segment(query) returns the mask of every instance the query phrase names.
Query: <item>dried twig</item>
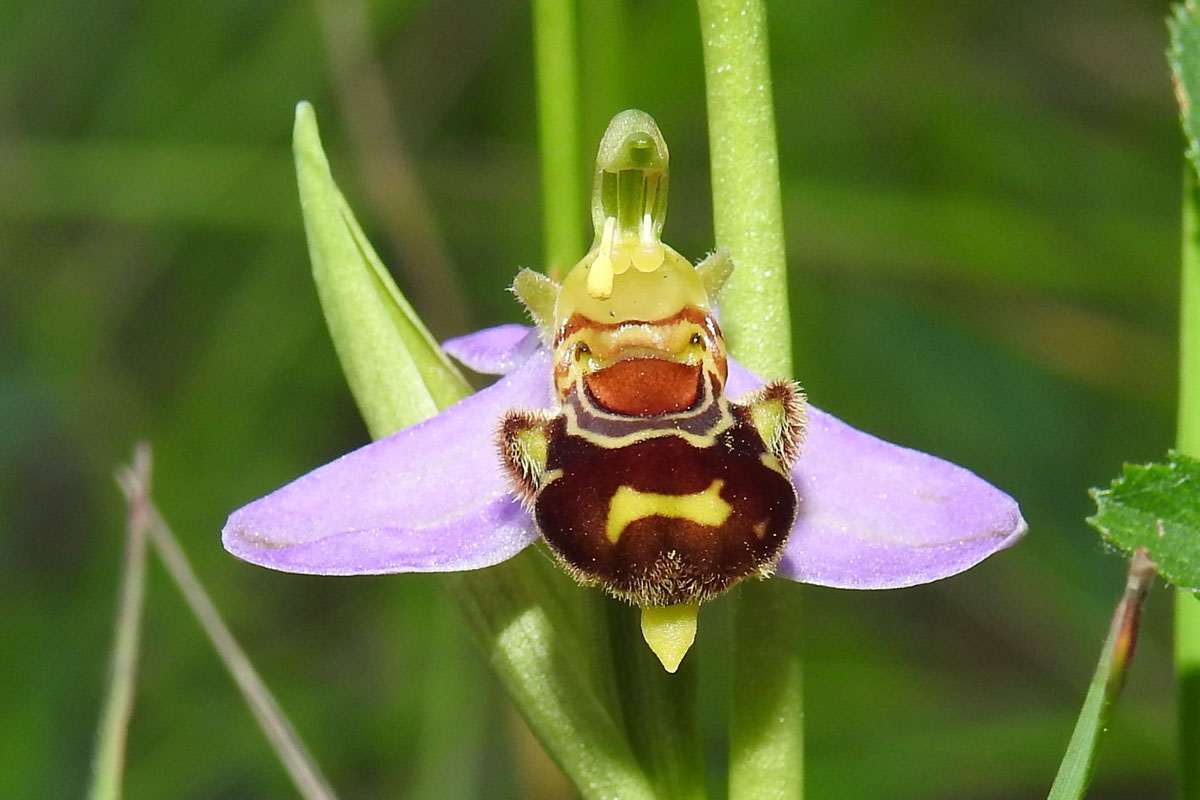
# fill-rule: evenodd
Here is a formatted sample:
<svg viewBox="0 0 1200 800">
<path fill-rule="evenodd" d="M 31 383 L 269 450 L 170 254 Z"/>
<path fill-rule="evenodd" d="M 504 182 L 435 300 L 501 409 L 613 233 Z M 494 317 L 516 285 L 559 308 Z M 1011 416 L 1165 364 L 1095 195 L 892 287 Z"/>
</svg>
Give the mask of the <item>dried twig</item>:
<svg viewBox="0 0 1200 800">
<path fill-rule="evenodd" d="M 149 481 L 149 447 L 143 444 L 138 447 L 134 469 L 122 470 L 120 482 L 130 505 L 131 531 L 135 525 L 151 543 L 162 560 L 168 572 L 237 685 L 269 742 L 287 771 L 301 796 L 307 800 L 336 800 L 335 794 L 278 703 L 237 642 L 192 568 L 189 561 L 170 528 L 150 498 Z M 137 465 L 144 460 L 145 468 L 140 470 Z"/>
<path fill-rule="evenodd" d="M 149 485 L 151 470 L 150 449 L 141 443 L 134 451 L 133 466 L 120 469 L 115 477 L 128 498 L 127 536 L 123 561 L 123 573 L 116 620 L 108 690 L 98 729 L 89 797 L 93 800 L 116 800 L 121 797 L 128 728 L 133 709 L 141 626 L 144 604 L 146 549 L 147 530 L 149 526 L 148 499 L 140 489 Z"/>
</svg>

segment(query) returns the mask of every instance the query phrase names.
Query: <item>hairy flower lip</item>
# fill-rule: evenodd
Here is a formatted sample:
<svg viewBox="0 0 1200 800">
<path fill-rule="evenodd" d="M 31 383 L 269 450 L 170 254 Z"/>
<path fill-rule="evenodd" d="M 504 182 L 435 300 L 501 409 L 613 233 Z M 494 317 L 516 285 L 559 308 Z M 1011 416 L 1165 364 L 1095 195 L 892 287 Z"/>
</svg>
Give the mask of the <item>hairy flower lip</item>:
<svg viewBox="0 0 1200 800">
<path fill-rule="evenodd" d="M 446 342 L 446 351 L 480 373 L 505 374 L 500 380 L 424 422 L 355 451 L 234 512 L 223 530 L 224 547 L 239 558 L 276 570 L 333 575 L 467 570 L 495 564 L 510 557 L 538 538 L 528 514 L 511 493 L 494 452 L 495 427 L 507 409 L 551 409 L 551 357 L 527 327 L 503 325 Z M 878 589 L 917 585 L 957 574 L 1016 542 L 1028 530 L 1015 501 L 967 470 L 927 454 L 884 442 L 810 406 L 807 438 L 791 474 L 800 499 L 796 523 L 780 560 L 777 576 L 837 588 Z M 728 391 L 735 400 L 763 382 L 730 359 Z"/>
</svg>

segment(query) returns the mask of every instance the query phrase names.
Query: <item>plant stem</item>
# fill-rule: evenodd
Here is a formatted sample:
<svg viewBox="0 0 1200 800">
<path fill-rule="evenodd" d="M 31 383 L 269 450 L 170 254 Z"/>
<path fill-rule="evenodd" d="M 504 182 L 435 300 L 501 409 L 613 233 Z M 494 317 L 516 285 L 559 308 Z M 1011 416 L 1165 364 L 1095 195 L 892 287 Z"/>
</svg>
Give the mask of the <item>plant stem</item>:
<svg viewBox="0 0 1200 800">
<path fill-rule="evenodd" d="M 762 0 L 699 0 L 706 79 L 716 244 L 730 252 L 736 268 L 721 297 L 722 321 L 733 351 L 743 363 L 766 378 L 791 376 L 792 371 L 786 264 L 765 5 Z M 803 796 L 803 706 L 798 589 L 775 582 L 747 582 L 735 595 L 733 684 L 730 736 L 729 796 L 731 800 Z"/>
<path fill-rule="evenodd" d="M 654 785 L 656 796 L 676 800 L 701 800 L 706 797 L 705 774 L 695 711 L 697 675 L 696 653 L 686 659 L 674 675 L 665 672 L 642 638 L 639 620 L 640 611 L 612 601 L 606 601 L 610 642 L 617 678 L 623 720 L 634 752 Z"/>
<path fill-rule="evenodd" d="M 783 222 L 769 60 L 766 12 L 764 0 L 699 0 L 706 79 L 715 237 L 717 246 L 729 250 L 736 268 L 721 295 L 722 326 L 741 362 L 767 379 L 792 376 L 790 323 Z"/>
<path fill-rule="evenodd" d="M 627 106 L 626 75 L 627 56 L 624 32 L 626 28 L 626 10 L 624 0 L 583 0 L 579 3 L 581 26 L 581 66 L 582 80 L 581 95 L 587 99 L 582 107 L 583 145 L 594 144 L 613 115 Z M 585 152 L 583 162 L 585 176 L 590 172 L 592 154 Z"/>
<path fill-rule="evenodd" d="M 578 115 L 578 88 L 574 0 L 534 0 L 533 14 L 543 209 L 544 254 L 546 272 L 556 278 L 583 256 L 583 195 L 580 178 Z"/>
<path fill-rule="evenodd" d="M 1193 169 L 1186 165 L 1183 198 L 1183 222 L 1181 302 L 1180 376 L 1177 445 L 1182 453 L 1200 457 L 1200 198 Z M 1177 589 L 1175 605 L 1175 660 L 1178 685 L 1179 733 L 1181 796 L 1187 800 L 1200 800 L 1200 600 L 1194 592 Z"/>
<path fill-rule="evenodd" d="M 1079 800 L 1084 797 L 1091 779 L 1100 737 L 1107 730 L 1112 710 L 1123 688 L 1136 645 L 1143 605 L 1156 573 L 1156 566 L 1149 558 L 1145 549 L 1138 549 L 1131 558 L 1124 591 L 1114 612 L 1099 660 L 1065 754 L 1046 800 Z"/>
<path fill-rule="evenodd" d="M 147 516 L 145 494 L 130 495 L 121 593 L 117 612 L 109 688 L 98 730 L 96 752 L 94 757 L 92 782 L 89 793 L 90 800 L 118 800 L 122 794 L 123 773 L 128 729 L 133 707 L 142 617 L 144 608 Z M 149 482 L 150 460 L 148 447 L 139 446 L 135 453 L 133 472 L 144 486 Z M 117 479 L 124 485 L 127 476 L 122 472 Z"/>
<path fill-rule="evenodd" d="M 775 579 L 764 582 L 747 582 L 739 589 L 734 608 L 734 663 L 730 739 L 729 800 L 749 800 L 753 798 L 799 798 L 803 796 L 803 700 L 799 587 Z"/>
</svg>

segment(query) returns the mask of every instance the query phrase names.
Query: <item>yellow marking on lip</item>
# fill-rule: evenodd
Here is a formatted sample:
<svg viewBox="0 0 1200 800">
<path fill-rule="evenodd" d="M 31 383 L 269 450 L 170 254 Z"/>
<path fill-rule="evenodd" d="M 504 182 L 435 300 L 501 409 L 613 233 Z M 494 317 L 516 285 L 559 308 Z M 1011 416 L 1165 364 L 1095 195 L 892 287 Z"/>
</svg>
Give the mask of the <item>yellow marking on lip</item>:
<svg viewBox="0 0 1200 800">
<path fill-rule="evenodd" d="M 659 516 L 682 519 L 708 526 L 721 526 L 728 518 L 733 508 L 719 495 L 725 481 L 716 478 L 704 491 L 687 494 L 663 494 L 642 492 L 625 485 L 620 486 L 611 499 L 606 524 L 606 535 L 611 543 L 616 544 L 627 526 L 637 520 L 653 516 Z"/>
<path fill-rule="evenodd" d="M 769 452 L 765 452 L 760 455 L 760 462 L 766 467 L 788 478 L 788 472 L 776 456 Z"/>
<path fill-rule="evenodd" d="M 733 426 L 735 421 L 730 410 L 730 403 L 713 383 L 711 377 L 705 379 L 708 387 L 705 399 L 695 407 L 686 411 L 663 415 L 657 419 L 674 423 L 674 427 L 645 428 L 617 436 L 613 436 L 588 430 L 581 426 L 576 410 L 570 402 L 561 407 L 567 423 L 567 435 L 580 437 L 595 445 L 608 449 L 617 449 L 651 439 L 672 436 L 676 436 L 695 447 L 704 448 L 713 446 L 718 436 Z M 593 403 L 584 388 L 582 379 L 576 379 L 576 393 L 589 415 L 601 420 L 628 421 L 630 417 L 607 412 Z M 718 407 L 719 416 L 708 429 L 701 433 L 694 433 L 680 427 L 689 420 L 707 412 L 713 403 Z"/>
</svg>

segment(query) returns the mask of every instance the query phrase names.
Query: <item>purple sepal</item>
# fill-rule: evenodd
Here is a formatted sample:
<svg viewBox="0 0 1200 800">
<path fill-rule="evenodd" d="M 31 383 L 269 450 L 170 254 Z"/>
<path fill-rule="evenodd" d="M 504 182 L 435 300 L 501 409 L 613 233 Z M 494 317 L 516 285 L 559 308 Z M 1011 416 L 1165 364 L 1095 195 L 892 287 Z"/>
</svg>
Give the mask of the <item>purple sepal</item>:
<svg viewBox="0 0 1200 800">
<path fill-rule="evenodd" d="M 802 582 L 838 588 L 869 589 L 897 588 L 929 582 L 959 573 L 1015 542 L 1028 530 L 1015 500 L 965 469 L 924 453 L 884 442 L 810 406 L 807 432 L 800 455 L 791 472 L 800 499 L 798 517 L 778 569 L 779 576 Z M 764 383 L 731 360 L 728 391 L 734 399 Z"/>
<path fill-rule="evenodd" d="M 495 439 L 498 422 L 505 411 L 512 408 L 543 409 L 550 405 L 550 356 L 542 349 L 510 375 L 426 421 L 361 448 L 307 474 L 232 514 L 223 531 L 223 543 L 232 554 L 258 565 L 290 572 L 337 575 L 466 570 L 492 565 L 513 556 L 538 537 L 528 514 L 514 501 L 500 468 Z"/>
<path fill-rule="evenodd" d="M 513 371 L 532 356 L 540 346 L 541 342 L 534 328 L 517 324 L 504 324 L 447 340 L 442 343 L 442 349 L 471 370 L 483 374 L 505 375 Z"/>
</svg>

